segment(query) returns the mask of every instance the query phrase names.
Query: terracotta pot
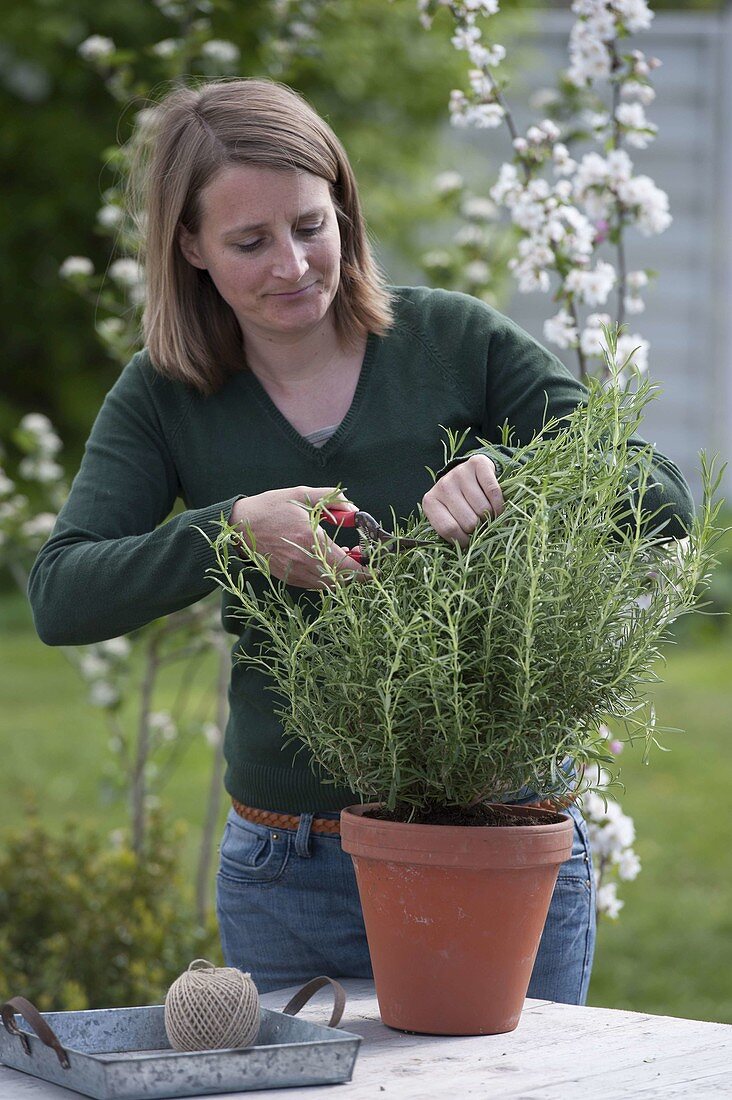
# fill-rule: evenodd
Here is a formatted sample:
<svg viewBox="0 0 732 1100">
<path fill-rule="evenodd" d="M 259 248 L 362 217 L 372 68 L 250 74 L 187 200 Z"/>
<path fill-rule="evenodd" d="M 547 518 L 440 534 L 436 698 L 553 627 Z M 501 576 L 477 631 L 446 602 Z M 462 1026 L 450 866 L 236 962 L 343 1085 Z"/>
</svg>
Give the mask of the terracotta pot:
<svg viewBox="0 0 732 1100">
<path fill-rule="evenodd" d="M 497 1034 L 514 1030 L 518 1023 L 560 865 L 571 856 L 574 822 L 567 815 L 557 824 L 552 813 L 537 808 L 511 807 L 535 820 L 537 825 L 505 827 L 441 826 L 389 822 L 363 816 L 378 804 L 350 806 L 341 812 L 341 847 L 353 857 L 382 1021 L 392 1028 L 422 1033 L 449 1035 Z"/>
</svg>

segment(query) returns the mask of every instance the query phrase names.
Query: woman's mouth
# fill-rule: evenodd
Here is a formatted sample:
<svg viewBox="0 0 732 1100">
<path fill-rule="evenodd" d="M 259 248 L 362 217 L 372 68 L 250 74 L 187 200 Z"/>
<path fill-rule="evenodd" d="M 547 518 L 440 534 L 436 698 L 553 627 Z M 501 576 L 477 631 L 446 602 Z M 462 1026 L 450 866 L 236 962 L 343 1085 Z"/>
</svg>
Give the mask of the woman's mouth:
<svg viewBox="0 0 732 1100">
<path fill-rule="evenodd" d="M 316 285 L 312 283 L 307 286 L 290 292 L 277 292 L 272 294 L 272 296 L 280 297 L 288 299 L 293 299 L 302 295 Z"/>
</svg>

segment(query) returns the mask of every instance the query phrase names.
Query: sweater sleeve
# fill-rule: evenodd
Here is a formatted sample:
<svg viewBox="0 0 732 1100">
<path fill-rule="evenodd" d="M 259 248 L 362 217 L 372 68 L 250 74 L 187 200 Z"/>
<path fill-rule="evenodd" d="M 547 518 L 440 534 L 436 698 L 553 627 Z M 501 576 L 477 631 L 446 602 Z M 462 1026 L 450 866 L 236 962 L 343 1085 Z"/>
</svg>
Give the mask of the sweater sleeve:
<svg viewBox="0 0 732 1100">
<path fill-rule="evenodd" d="M 485 411 L 481 435 L 492 445 L 479 448 L 454 459 L 438 472 L 438 478 L 473 454 L 485 453 L 495 462 L 499 481 L 515 462 L 517 448 L 530 442 L 548 419 L 566 417 L 587 399 L 587 390 L 569 371 L 563 363 L 512 321 L 494 312 L 496 322 L 490 335 L 486 368 Z M 643 498 L 644 511 L 658 514 L 653 520 L 654 527 L 663 525 L 662 538 L 684 538 L 688 532 L 694 516 L 694 504 L 689 488 L 681 472 L 672 461 L 655 449 Z M 628 481 L 631 492 L 637 485 L 641 470 L 639 463 L 628 469 Z M 498 442 L 504 423 L 513 430 L 511 447 Z M 629 442 L 632 449 L 639 452 L 648 446 L 640 436 L 634 436 Z"/>
<path fill-rule="evenodd" d="M 176 467 L 144 374 L 134 358 L 107 396 L 90 434 L 83 460 L 51 536 L 38 555 L 30 574 L 28 594 L 40 640 L 50 645 L 86 645 L 123 634 L 202 599 L 217 586 L 204 572 L 211 561 L 210 549 L 197 526 L 213 537 L 222 512 L 227 519 L 237 497 L 199 509 L 185 511 L 164 522 L 181 492 Z"/>
</svg>

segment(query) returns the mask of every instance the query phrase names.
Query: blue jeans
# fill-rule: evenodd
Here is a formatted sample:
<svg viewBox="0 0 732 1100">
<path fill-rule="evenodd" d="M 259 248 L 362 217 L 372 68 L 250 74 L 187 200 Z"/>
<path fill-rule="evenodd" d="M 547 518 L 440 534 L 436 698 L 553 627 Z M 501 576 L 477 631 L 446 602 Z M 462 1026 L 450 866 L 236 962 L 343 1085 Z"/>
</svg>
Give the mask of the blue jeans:
<svg viewBox="0 0 732 1100">
<path fill-rule="evenodd" d="M 220 850 L 220 866 L 217 878 L 217 914 L 225 964 L 250 972 L 260 993 L 305 983 L 314 976 L 373 978 L 372 970 L 352 860 L 342 849 L 339 835 L 312 834 L 310 826 L 313 816 L 338 819 L 338 812 L 301 815 L 298 830 L 281 830 L 243 820 L 232 808 L 228 815 Z M 574 821 L 573 856 L 561 866 L 528 991 L 528 997 L 578 1004 L 585 1004 L 592 964 L 595 936 L 595 892 L 588 836 L 580 811 L 572 805 L 568 810 Z"/>
</svg>

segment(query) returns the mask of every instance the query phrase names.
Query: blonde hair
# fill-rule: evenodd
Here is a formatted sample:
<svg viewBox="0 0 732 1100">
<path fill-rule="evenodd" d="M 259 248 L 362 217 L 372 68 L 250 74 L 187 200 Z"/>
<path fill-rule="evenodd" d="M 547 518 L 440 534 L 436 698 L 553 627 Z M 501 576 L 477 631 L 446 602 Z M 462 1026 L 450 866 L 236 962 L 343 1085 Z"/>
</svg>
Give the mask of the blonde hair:
<svg viewBox="0 0 732 1100">
<path fill-rule="evenodd" d="M 147 296 L 143 320 L 144 338 L 155 368 L 167 377 L 186 382 L 205 394 L 216 392 L 230 376 L 245 367 L 242 333 L 233 311 L 218 293 L 207 271 L 194 267 L 183 257 L 178 240 L 180 225 L 195 233 L 200 226 L 200 194 L 221 168 L 233 164 L 253 164 L 280 170 L 302 169 L 329 182 L 341 236 L 341 277 L 333 304 L 336 329 L 342 344 L 350 345 L 366 332 L 385 333 L 392 323 L 391 298 L 372 255 L 361 210 L 356 181 L 345 150 L 329 126 L 299 94 L 283 84 L 268 80 L 238 79 L 175 89 L 153 108 L 153 119 L 133 163 L 128 194 L 131 210 L 140 227 L 141 257 L 146 273 Z"/>
</svg>

